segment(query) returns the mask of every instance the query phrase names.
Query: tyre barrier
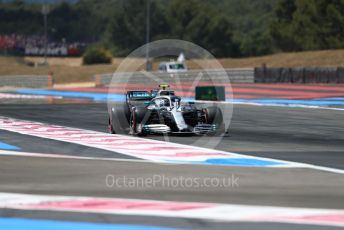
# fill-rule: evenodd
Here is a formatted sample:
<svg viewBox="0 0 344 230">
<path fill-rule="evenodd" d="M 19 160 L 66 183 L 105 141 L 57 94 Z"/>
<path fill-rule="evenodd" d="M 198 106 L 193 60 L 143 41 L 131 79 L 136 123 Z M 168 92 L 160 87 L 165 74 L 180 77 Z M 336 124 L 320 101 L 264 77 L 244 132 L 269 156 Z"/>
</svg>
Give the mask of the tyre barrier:
<svg viewBox="0 0 344 230">
<path fill-rule="evenodd" d="M 257 83 L 344 83 L 344 68 L 342 67 L 335 68 L 331 67 L 311 68 L 312 67 L 302 68 L 272 68 L 260 67 L 254 69 L 254 82 Z"/>
</svg>

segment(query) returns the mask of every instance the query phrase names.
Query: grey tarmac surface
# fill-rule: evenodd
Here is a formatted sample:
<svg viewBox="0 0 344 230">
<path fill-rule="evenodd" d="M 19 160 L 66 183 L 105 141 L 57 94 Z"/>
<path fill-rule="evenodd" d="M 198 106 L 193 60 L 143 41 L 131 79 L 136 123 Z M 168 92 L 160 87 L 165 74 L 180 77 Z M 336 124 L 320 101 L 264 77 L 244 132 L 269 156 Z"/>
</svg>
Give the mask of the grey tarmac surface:
<svg viewBox="0 0 344 230">
<path fill-rule="evenodd" d="M 343 228 L 335 227 L 308 225 L 285 224 L 279 223 L 246 223 L 236 222 L 226 223 L 195 219 L 168 218 L 160 217 L 127 216 L 123 215 L 116 215 L 96 214 L 98 215 L 83 213 L 55 212 L 45 211 L 26 211 L 7 209 L 0 209 L 0 216 L 8 216 L 20 218 L 34 218 L 32 219 L 42 218 L 52 220 L 73 221 L 77 221 L 99 223 L 128 224 L 128 219 L 130 220 L 130 224 L 138 225 L 172 227 L 172 228 L 193 229 L 236 230 L 313 230 L 337 230 Z"/>
<path fill-rule="evenodd" d="M 329 167 L 344 169 L 344 132 L 343 111 L 316 109 L 273 107 L 250 106 L 244 105 L 235 105 L 233 116 L 230 128 L 230 137 L 224 137 L 217 147 L 217 149 L 256 156 L 266 157 L 312 164 Z M 106 104 L 93 104 L 73 105 L 65 104 L 63 105 L 2 105 L 0 111 L 0 116 L 5 116 L 80 128 L 106 132 L 108 119 Z M 169 141 L 185 144 L 193 144 L 198 137 L 185 137 L 171 136 Z M 164 140 L 164 138 L 160 136 L 148 136 L 148 138 Z M 113 157 L 113 153 L 109 152 L 109 157 Z"/>
<path fill-rule="evenodd" d="M 258 205 L 285 206 L 317 208 L 344 209 L 344 203 L 339 201 L 344 200 L 344 177 L 340 174 L 328 173 L 311 169 L 287 168 L 283 169 L 261 168 L 251 168 L 220 166 L 157 164 L 150 162 L 111 161 L 39 158 L 18 156 L 0 156 L 0 170 L 1 192 L 29 193 L 38 194 L 109 197 L 116 197 L 181 201 Z M 135 186 L 129 184 L 130 180 L 142 181 L 148 178 L 155 181 L 154 185 L 143 186 L 142 183 Z M 221 181 L 213 186 L 206 182 L 207 178 L 217 178 Z M 185 184 L 186 179 L 192 179 L 193 183 Z M 178 180 L 177 184 L 172 184 L 172 180 Z M 234 183 L 227 182 L 229 177 Z M 160 180 L 154 178 L 165 178 Z"/>
<path fill-rule="evenodd" d="M 19 134 L 14 132 L 4 131 L 0 129 L 0 140 L 5 143 L 13 145 L 20 148 L 18 151 L 21 152 L 44 153 L 53 154 L 59 154 L 72 156 L 93 157 L 106 158 L 129 159 L 134 159 L 134 157 L 116 153 L 100 149 L 91 148 L 86 146 L 79 145 L 66 142 L 51 140 L 53 139 L 47 139 L 26 135 Z"/>
<path fill-rule="evenodd" d="M 6 156 L 0 156 L 0 192 L 87 196 L 114 197 L 204 202 L 231 203 L 241 204 L 344 209 L 344 175 L 325 172 L 312 169 L 281 169 L 188 165 L 170 165 L 136 162 L 58 159 Z M 341 120 L 343 116 L 341 111 L 270 107 L 240 106 L 235 106 L 229 137 L 223 138 L 217 149 L 246 154 L 307 163 L 344 169 L 344 124 Z M 105 132 L 107 128 L 107 109 L 105 104 L 86 104 L 82 105 L 1 105 L 0 116 L 5 116 Z M 1 210 L 0 216 L 15 216 L 80 220 L 99 222 L 133 223 L 192 228 L 242 229 L 336 229 L 331 227 L 284 224 L 252 223 L 223 223 L 194 220 L 142 217 L 108 216 L 85 214 L 27 212 L 12 210 Z M 223 178 L 233 175 L 239 178 L 239 186 L 230 188 L 216 187 L 199 188 L 195 187 L 187 188 L 183 187 L 171 188 L 161 185 L 148 188 L 122 188 L 106 186 L 106 175 L 148 178 L 154 175 L 163 175 L 170 178 L 179 176 L 204 178 L 209 177 Z M 26 136 L 0 130 L 1 140 L 21 147 L 23 151 L 42 152 L 87 156 L 118 157 L 115 153 L 61 142 Z M 170 141 L 192 145 L 196 137 L 178 137 L 172 136 Z M 158 136 L 150 136 L 147 138 L 162 139 Z"/>
<path fill-rule="evenodd" d="M 269 205 L 320 208 L 330 208 L 343 209 L 344 191 L 344 179 L 342 175 L 322 172 L 309 169 L 274 169 L 200 166 L 196 165 L 167 165 L 144 162 L 125 162 L 90 160 L 38 158 L 30 157 L 0 156 L 0 170 L 1 192 L 10 192 L 30 194 L 65 195 L 133 198 L 184 201 L 230 203 L 254 205 Z M 53 212 L 25 211 L 6 209 L 0 209 L 0 216 L 12 217 L 31 218 L 109 223 L 126 223 L 142 225 L 202 229 L 256 229 L 260 230 L 279 229 L 300 229 L 329 230 L 338 228 L 333 227 L 296 224 L 264 223 L 226 223 L 195 219 L 131 216 L 61 212 Z M 184 187 L 181 183 L 180 187 L 167 186 L 163 182 L 157 183 L 151 187 L 137 187 L 113 186 L 110 182 L 106 183 L 106 179 L 109 174 L 119 178 L 125 176 L 129 178 L 151 178 L 155 175 L 160 175 L 170 179 L 181 176 L 191 178 L 221 178 L 235 176 L 238 180 L 238 186 L 228 187 Z"/>
</svg>

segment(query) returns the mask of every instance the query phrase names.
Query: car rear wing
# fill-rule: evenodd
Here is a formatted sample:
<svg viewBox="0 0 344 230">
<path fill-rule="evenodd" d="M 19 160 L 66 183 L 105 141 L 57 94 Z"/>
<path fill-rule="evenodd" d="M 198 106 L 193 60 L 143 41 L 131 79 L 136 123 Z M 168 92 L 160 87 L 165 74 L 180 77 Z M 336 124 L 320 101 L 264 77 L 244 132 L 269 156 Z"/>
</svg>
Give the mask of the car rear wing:
<svg viewBox="0 0 344 230">
<path fill-rule="evenodd" d="M 146 91 L 129 91 L 126 93 L 126 97 L 127 101 L 146 101 L 150 100 L 149 101 L 153 99 L 153 97 L 150 92 Z"/>
</svg>

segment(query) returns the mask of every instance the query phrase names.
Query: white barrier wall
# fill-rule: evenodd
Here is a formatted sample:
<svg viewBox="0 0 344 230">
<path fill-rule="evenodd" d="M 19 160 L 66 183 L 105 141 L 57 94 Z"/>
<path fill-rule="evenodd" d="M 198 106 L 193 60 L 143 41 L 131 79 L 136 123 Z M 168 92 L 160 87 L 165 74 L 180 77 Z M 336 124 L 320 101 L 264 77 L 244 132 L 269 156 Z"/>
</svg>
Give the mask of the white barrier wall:
<svg viewBox="0 0 344 230">
<path fill-rule="evenodd" d="M 149 73 L 150 76 L 154 76 L 159 79 L 165 82 L 165 83 L 174 82 L 178 76 L 180 82 L 192 82 L 199 78 L 200 81 L 209 81 L 223 83 L 228 81 L 228 78 L 231 83 L 254 83 L 254 68 L 239 68 L 237 69 L 225 69 L 225 71 L 221 70 L 214 69 L 204 70 L 190 70 L 186 72 L 175 74 L 170 73 L 152 72 Z M 144 72 L 129 72 L 125 73 L 115 73 L 126 83 L 130 78 L 129 83 L 156 83 L 152 77 L 147 77 Z M 108 86 L 110 83 L 114 73 L 95 75 L 94 78 L 96 86 Z"/>
<path fill-rule="evenodd" d="M 58 47 L 54 48 L 47 48 L 47 55 L 50 56 L 66 56 L 68 55 L 68 51 L 67 47 Z M 26 48 L 25 49 L 25 55 L 31 56 L 40 56 L 44 55 L 45 51 L 45 48 L 32 47 L 28 47 Z"/>
<path fill-rule="evenodd" d="M 53 85 L 53 81 L 52 76 L 48 75 L 8 75 L 4 76 L 0 76 L 0 87 L 11 87 L 30 88 L 51 88 Z"/>
</svg>

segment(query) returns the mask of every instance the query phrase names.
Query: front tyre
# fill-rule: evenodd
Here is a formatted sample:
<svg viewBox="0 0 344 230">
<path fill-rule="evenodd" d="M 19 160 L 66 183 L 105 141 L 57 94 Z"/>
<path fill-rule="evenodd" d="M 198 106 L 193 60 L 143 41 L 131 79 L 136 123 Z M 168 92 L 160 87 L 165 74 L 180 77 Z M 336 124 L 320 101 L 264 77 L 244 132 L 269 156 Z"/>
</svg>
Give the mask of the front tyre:
<svg viewBox="0 0 344 230">
<path fill-rule="evenodd" d="M 220 135 L 224 133 L 225 133 L 225 125 L 223 121 L 223 115 L 221 109 L 217 107 L 208 107 L 203 110 L 205 119 L 205 123 L 209 124 L 216 125 L 216 131 L 211 131 L 206 134 L 210 136 Z"/>
</svg>

